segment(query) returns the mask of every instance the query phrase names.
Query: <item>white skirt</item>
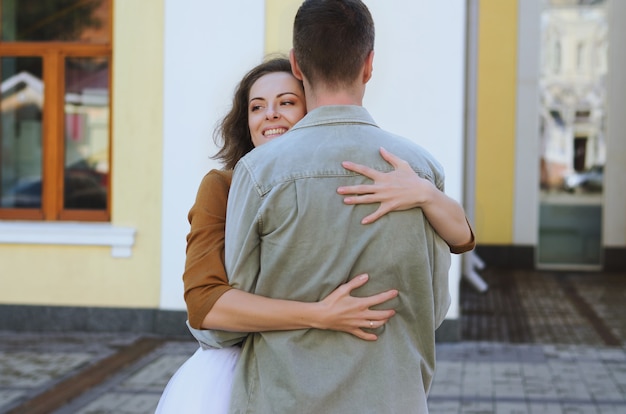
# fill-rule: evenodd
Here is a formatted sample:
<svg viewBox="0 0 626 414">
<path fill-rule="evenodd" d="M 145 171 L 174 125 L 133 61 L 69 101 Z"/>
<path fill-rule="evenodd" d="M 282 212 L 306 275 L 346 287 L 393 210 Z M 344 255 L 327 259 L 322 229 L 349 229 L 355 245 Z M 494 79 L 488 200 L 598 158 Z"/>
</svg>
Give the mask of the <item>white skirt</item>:
<svg viewBox="0 0 626 414">
<path fill-rule="evenodd" d="M 224 414 L 228 412 L 234 368 L 241 352 L 241 347 L 236 346 L 220 349 L 204 349 L 200 348 L 182 365 L 171 378 L 162 394 L 155 414 L 194 414 L 198 413 L 215 414 Z"/>
</svg>

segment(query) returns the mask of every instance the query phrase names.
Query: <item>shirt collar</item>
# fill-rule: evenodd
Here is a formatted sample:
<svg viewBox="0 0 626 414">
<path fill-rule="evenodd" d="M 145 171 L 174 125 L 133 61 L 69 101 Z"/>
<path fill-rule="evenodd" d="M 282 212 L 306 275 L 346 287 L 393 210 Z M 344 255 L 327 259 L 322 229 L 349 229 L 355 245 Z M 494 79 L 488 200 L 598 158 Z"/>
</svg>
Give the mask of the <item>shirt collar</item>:
<svg viewBox="0 0 626 414">
<path fill-rule="evenodd" d="M 314 126 L 334 124 L 336 123 L 343 124 L 347 123 L 368 124 L 377 127 L 375 122 L 367 110 L 363 106 L 349 105 L 328 105 L 316 108 L 311 111 L 294 126 L 292 130 Z"/>
</svg>

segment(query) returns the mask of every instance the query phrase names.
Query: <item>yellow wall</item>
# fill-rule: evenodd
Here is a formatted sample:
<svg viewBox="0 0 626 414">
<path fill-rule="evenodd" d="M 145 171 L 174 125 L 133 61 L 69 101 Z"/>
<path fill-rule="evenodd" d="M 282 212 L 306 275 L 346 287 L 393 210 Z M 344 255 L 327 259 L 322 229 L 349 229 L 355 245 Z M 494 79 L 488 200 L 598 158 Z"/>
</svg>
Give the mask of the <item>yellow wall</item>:
<svg viewBox="0 0 626 414">
<path fill-rule="evenodd" d="M 2 266 L 2 287 L 0 291 L 0 304 L 138 307 L 158 308 L 160 283 L 160 237 L 162 149 L 163 59 L 163 0 L 119 0 L 114 4 L 114 40 L 112 104 L 113 110 L 112 123 L 112 224 L 137 228 L 136 242 L 130 258 L 112 258 L 110 247 L 90 246 L 28 245 L 1 245 L 0 250 L 0 262 Z"/>
<path fill-rule="evenodd" d="M 292 35 L 293 21 L 296 13 L 302 2 L 301 0 L 266 0 L 266 35 L 265 50 L 266 54 L 277 53 L 288 54 L 292 46 Z"/>
<path fill-rule="evenodd" d="M 516 86 L 517 45 L 517 0 L 481 0 L 479 8 L 477 110 L 476 185 L 475 225 L 479 244 L 512 244 L 512 235 L 514 193 Z"/>
</svg>

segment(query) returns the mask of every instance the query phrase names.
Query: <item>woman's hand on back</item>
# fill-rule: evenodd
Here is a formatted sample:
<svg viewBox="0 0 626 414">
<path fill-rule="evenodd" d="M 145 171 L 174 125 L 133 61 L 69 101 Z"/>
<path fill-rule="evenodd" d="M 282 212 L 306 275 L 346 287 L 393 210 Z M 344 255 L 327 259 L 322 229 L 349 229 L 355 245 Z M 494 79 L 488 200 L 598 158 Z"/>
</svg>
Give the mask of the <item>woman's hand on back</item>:
<svg viewBox="0 0 626 414">
<path fill-rule="evenodd" d="M 383 303 L 398 296 L 398 291 L 394 289 L 367 297 L 357 297 L 351 296 L 351 292 L 367 283 L 369 278 L 368 274 L 362 274 L 337 288 L 323 300 L 317 303 L 319 307 L 320 323 L 316 328 L 346 332 L 364 340 L 376 341 L 377 335 L 363 329 L 375 329 L 384 325 L 395 313 L 394 309 L 378 310 L 373 310 L 369 308 Z"/>
</svg>

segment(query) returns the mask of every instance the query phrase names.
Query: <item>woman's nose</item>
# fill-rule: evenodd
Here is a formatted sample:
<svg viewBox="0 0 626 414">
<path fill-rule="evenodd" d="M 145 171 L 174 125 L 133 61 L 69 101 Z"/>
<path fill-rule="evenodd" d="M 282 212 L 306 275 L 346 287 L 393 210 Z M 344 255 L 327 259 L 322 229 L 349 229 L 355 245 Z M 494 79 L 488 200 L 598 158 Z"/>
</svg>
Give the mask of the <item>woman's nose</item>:
<svg viewBox="0 0 626 414">
<path fill-rule="evenodd" d="M 280 113 L 273 107 L 268 107 L 266 114 L 267 119 L 275 119 L 280 117 Z"/>
</svg>

